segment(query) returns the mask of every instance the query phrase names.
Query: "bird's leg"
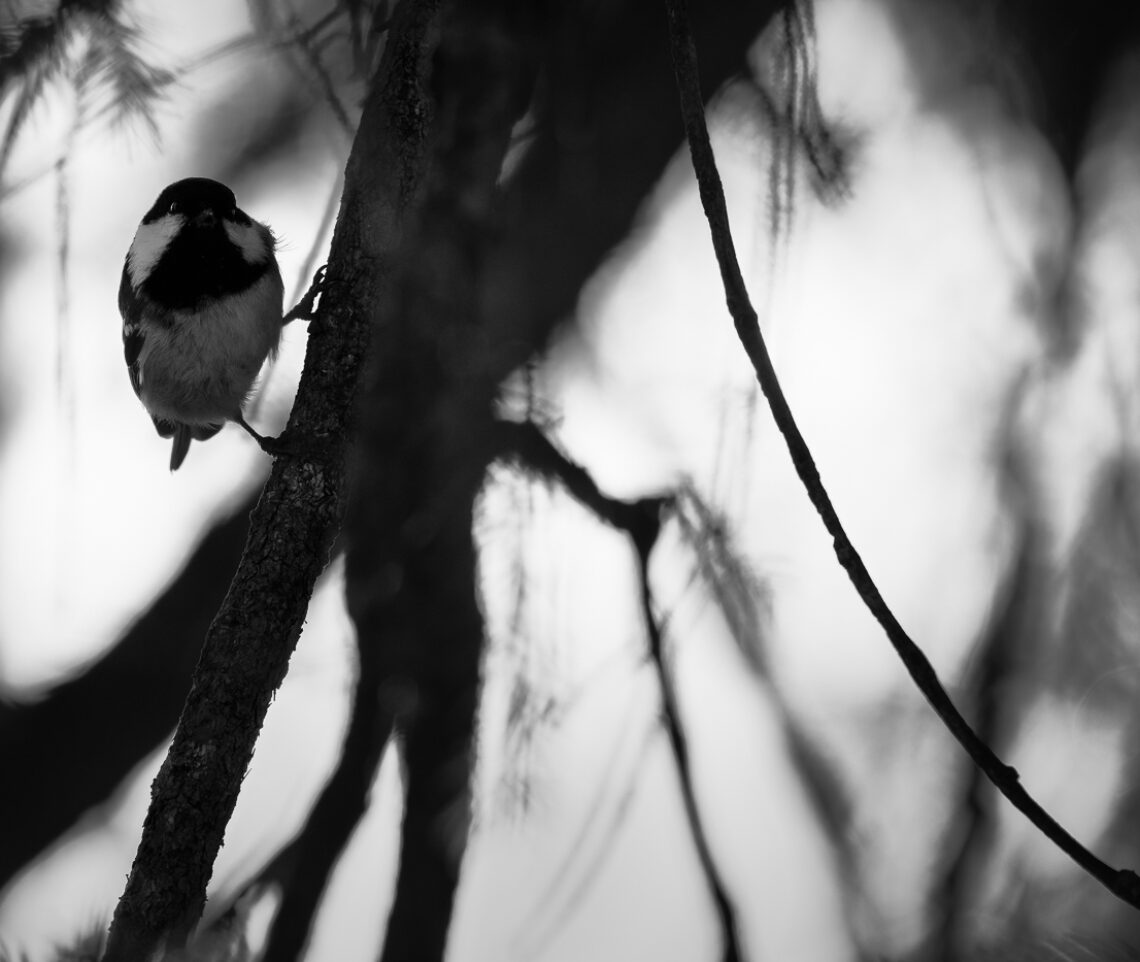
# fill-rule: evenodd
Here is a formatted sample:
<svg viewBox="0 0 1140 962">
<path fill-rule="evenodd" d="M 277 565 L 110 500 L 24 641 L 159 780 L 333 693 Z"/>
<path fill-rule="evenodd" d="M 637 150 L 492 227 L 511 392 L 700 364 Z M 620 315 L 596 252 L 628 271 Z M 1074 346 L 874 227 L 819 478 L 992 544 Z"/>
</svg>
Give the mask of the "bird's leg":
<svg viewBox="0 0 1140 962">
<path fill-rule="evenodd" d="M 265 453 L 272 455 L 276 455 L 284 453 L 279 438 L 273 438 L 260 435 L 256 430 L 251 427 L 241 414 L 236 417 L 235 422 L 247 432 L 258 444 Z"/>
<path fill-rule="evenodd" d="M 282 322 L 282 327 L 294 320 L 313 320 L 315 309 L 314 305 L 316 299 L 323 289 L 325 281 L 325 274 L 327 265 L 322 265 L 315 273 L 309 289 L 294 308 L 284 315 Z"/>
<path fill-rule="evenodd" d="M 274 457 L 308 457 L 315 460 L 326 459 L 332 456 L 333 445 L 317 441 L 307 442 L 288 437 L 284 434 L 278 437 L 267 437 L 260 434 L 250 426 L 240 413 L 234 420 L 241 427 L 257 442 L 262 451 Z"/>
</svg>

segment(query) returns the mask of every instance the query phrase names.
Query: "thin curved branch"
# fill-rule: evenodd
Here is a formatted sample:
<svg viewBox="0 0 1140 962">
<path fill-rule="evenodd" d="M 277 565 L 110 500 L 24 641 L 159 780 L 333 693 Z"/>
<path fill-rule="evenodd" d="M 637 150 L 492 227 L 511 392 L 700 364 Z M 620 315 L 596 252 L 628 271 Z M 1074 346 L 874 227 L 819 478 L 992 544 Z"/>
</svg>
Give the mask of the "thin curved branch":
<svg viewBox="0 0 1140 962">
<path fill-rule="evenodd" d="M 902 627 L 886 603 L 842 525 L 782 391 L 745 286 L 733 244 L 724 194 L 709 138 L 698 77 L 697 57 L 684 0 L 666 0 L 675 72 L 683 116 L 699 190 L 721 274 L 729 312 L 808 496 L 833 540 L 834 552 L 865 605 L 879 623 L 914 681 L 952 735 L 1002 794 L 1080 867 L 1126 903 L 1140 909 L 1140 876 L 1128 869 L 1116 869 L 1097 858 L 1066 831 L 1021 785 L 1017 771 L 1000 760 L 972 729 L 950 699 L 927 658 Z"/>
<path fill-rule="evenodd" d="M 180 945 L 200 918 L 213 865 L 269 704 L 282 679 L 300 633 L 315 580 L 325 564 L 344 512 L 346 438 L 373 318 L 405 220 L 418 201 L 425 131 L 432 112 L 422 84 L 428 68 L 425 39 L 431 14 L 423 16 L 423 3 L 401 3 L 348 163 L 341 211 L 331 246 L 328 276 L 317 318 L 312 322 L 304 371 L 286 434 L 293 446 L 313 453 L 277 459 L 254 513 L 241 563 L 209 632 L 171 749 L 156 779 L 138 853 L 111 926 L 105 962 L 136 962 L 164 943 Z"/>
</svg>

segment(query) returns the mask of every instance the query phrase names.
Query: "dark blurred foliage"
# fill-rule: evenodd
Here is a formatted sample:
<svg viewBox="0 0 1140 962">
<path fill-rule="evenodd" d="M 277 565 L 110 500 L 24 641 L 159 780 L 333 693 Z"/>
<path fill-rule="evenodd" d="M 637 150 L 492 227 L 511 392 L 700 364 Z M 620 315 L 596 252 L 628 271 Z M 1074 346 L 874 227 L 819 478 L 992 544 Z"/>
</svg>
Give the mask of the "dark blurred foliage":
<svg viewBox="0 0 1140 962">
<path fill-rule="evenodd" d="M 985 4 L 983 0 L 966 0 L 973 5 L 994 7 L 998 23 L 1020 48 L 1033 78 L 1031 108 L 1053 145 L 1064 167 L 1071 173 L 1075 169 L 1106 74 L 1116 58 L 1136 42 L 1140 25 L 1140 11 L 1132 4 L 1101 0 L 1081 4 L 1079 8 L 1059 0 L 1011 0 L 999 5 Z"/>
<path fill-rule="evenodd" d="M 204 927 L 184 949 L 164 951 L 157 956 L 155 962 L 251 962 L 253 958 L 244 929 L 248 923 L 246 905 L 232 907 L 210 925 Z M 50 955 L 37 962 L 100 962 L 107 941 L 105 923 L 99 922 L 71 941 L 57 943 Z M 12 951 L 0 942 L 0 962 L 34 962 L 26 954 Z"/>
<path fill-rule="evenodd" d="M 104 656 L 30 703 L 0 703 L 0 766 L 4 771 L 33 773 L 30 790 L 0 792 L 0 821 L 22 827 L 0 846 L 0 887 L 79 819 L 84 812 L 108 799 L 132 769 L 161 743 L 175 725 L 204 634 L 225 592 L 245 540 L 252 500 L 205 535 L 180 573 Z"/>
</svg>

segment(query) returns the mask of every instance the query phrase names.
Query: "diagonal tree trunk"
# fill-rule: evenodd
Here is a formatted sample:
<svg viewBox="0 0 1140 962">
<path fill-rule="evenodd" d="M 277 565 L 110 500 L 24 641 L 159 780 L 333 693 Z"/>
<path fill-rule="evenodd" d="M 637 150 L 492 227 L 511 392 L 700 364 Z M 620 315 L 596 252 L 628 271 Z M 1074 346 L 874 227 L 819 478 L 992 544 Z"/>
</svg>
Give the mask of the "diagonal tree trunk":
<svg viewBox="0 0 1140 962">
<path fill-rule="evenodd" d="M 173 744 L 152 788 L 152 799 L 135 862 L 111 924 L 105 962 L 131 962 L 148 957 L 163 944 L 182 944 L 202 914 L 208 881 L 271 698 L 282 680 L 301 629 L 316 578 L 324 566 L 344 512 L 346 435 L 371 325 L 408 210 L 418 200 L 428 114 L 416 109 L 416 92 L 425 71 L 423 4 L 401 4 L 349 158 L 340 214 L 334 234 L 320 311 L 311 325 L 306 362 L 287 433 L 307 454 L 278 459 L 251 519 L 245 551 L 227 595 L 209 631 Z"/>
</svg>

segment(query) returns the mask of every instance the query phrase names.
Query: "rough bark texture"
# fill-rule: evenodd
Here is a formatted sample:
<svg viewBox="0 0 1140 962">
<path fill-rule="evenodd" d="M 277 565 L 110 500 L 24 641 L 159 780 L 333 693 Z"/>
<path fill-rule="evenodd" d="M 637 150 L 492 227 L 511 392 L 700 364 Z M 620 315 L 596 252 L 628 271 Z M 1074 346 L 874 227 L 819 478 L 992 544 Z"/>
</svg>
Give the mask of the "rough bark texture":
<svg viewBox="0 0 1140 962">
<path fill-rule="evenodd" d="M 310 595 L 343 515 L 346 436 L 372 320 L 407 209 L 419 184 L 427 116 L 419 91 L 427 4 L 402 3 L 353 147 L 320 310 L 312 324 L 305 367 L 287 434 L 295 444 L 308 446 L 315 454 L 278 459 L 252 517 L 246 548 L 229 591 L 209 631 L 172 747 L 155 781 L 143 835 L 125 891 L 113 919 L 105 959 L 132 962 L 146 957 L 161 942 L 182 943 L 202 913 L 207 883 L 270 700 L 282 680 L 302 625 Z"/>
</svg>

